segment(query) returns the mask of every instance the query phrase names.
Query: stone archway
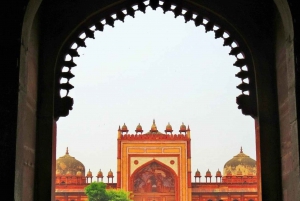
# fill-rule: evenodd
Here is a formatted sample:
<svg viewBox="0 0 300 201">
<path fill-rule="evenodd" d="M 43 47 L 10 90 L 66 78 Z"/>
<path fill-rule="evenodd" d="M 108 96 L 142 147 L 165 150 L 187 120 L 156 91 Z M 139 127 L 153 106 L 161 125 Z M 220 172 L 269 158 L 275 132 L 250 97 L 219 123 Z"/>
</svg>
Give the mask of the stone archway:
<svg viewBox="0 0 300 201">
<path fill-rule="evenodd" d="M 218 3 L 211 1 L 188 1 L 193 4 L 198 5 L 223 16 L 226 21 L 232 21 L 248 43 L 253 54 L 255 69 L 258 109 L 258 129 L 260 133 L 257 137 L 261 151 L 259 158 L 262 158 L 262 189 L 263 199 L 270 200 L 280 200 L 284 190 L 290 197 L 283 200 L 292 200 L 300 197 L 298 189 L 299 179 L 294 179 L 299 167 L 299 151 L 290 150 L 299 150 L 298 137 L 297 120 L 292 109 L 284 109 L 285 99 L 290 103 L 289 108 L 296 107 L 295 89 L 293 85 L 294 79 L 289 85 L 289 94 L 285 89 L 281 89 L 287 79 L 287 75 L 280 72 L 282 68 L 291 78 L 295 78 L 293 48 L 293 28 L 289 27 L 292 21 L 287 1 L 280 2 L 276 0 L 277 8 L 271 2 L 254 2 L 250 5 L 244 5 L 241 1 L 236 6 L 234 2 L 224 1 Z M 55 153 L 52 153 L 53 142 L 54 96 L 55 92 L 54 87 L 54 68 L 56 64 L 58 52 L 68 33 L 72 32 L 74 24 L 78 25 L 88 15 L 95 12 L 95 8 L 103 10 L 117 3 L 125 3 L 129 1 L 96 1 L 88 0 L 83 3 L 79 1 L 66 2 L 44 1 L 40 10 L 45 11 L 35 15 L 41 1 L 36 2 L 30 1 L 27 11 L 28 17 L 24 20 L 22 38 L 22 50 L 24 54 L 20 57 L 20 82 L 20 88 L 27 89 L 39 88 L 37 97 L 32 98 L 26 89 L 19 92 L 17 155 L 16 163 L 15 200 L 32 200 L 32 196 L 25 196 L 35 193 L 35 200 L 49 200 L 51 196 L 51 171 L 52 161 L 55 157 Z M 34 123 L 26 124 L 27 117 L 22 114 L 27 114 L 27 109 L 24 105 L 37 101 L 33 104 L 38 113 L 33 112 L 29 119 Z M 29 78 L 36 78 L 38 76 L 24 73 L 36 68 L 38 62 L 38 70 L 39 84 L 34 83 L 29 84 L 25 81 Z M 295 142 L 291 146 L 282 148 L 283 153 L 281 156 L 280 141 L 284 146 L 285 137 L 289 138 L 291 134 Z M 25 176 L 24 172 L 28 171 L 27 158 L 32 159 L 34 167 L 29 170 L 36 173 Z M 294 169 L 290 171 L 285 166 L 281 172 L 281 164 L 293 160 Z M 30 59 L 27 53 L 28 49 L 39 53 Z M 31 38 L 41 43 L 40 50 L 37 44 L 30 46 Z M 35 32 L 27 28 L 32 26 L 35 17 L 39 20 L 35 22 Z M 29 189 L 23 188 L 23 184 L 28 184 Z M 281 189 L 281 178 L 285 180 Z M 275 72 L 279 75 L 276 82 Z M 282 177 L 282 172 L 289 176 Z M 281 109 L 278 115 L 279 104 Z M 25 147 L 33 149 L 28 149 L 24 152 Z M 276 101 L 280 95 L 279 103 Z M 278 8 L 281 13 L 276 13 Z M 289 119 L 293 119 L 291 125 Z M 37 23 L 40 19 L 42 24 Z M 266 9 L 259 6 L 264 5 Z M 277 18 L 273 17 L 274 12 Z M 267 14 L 271 14 L 270 19 Z M 272 44 L 276 43 L 276 48 Z M 36 147 L 31 145 L 36 143 Z M 35 188 L 32 187 L 35 182 Z M 40 40 L 38 36 L 42 36 Z"/>
</svg>

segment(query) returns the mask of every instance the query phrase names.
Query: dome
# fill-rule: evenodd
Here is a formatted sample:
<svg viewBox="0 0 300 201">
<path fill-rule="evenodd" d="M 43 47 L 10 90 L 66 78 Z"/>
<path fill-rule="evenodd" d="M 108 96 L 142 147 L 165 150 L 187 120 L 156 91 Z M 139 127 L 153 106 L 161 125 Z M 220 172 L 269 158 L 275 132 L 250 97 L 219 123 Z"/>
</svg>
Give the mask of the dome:
<svg viewBox="0 0 300 201">
<path fill-rule="evenodd" d="M 56 170 L 56 176 L 61 176 L 61 174 L 59 170 Z"/>
<path fill-rule="evenodd" d="M 221 177 L 222 175 L 220 170 L 218 168 L 218 171 L 216 173 L 216 177 Z"/>
<path fill-rule="evenodd" d="M 113 172 L 111 170 L 108 172 L 108 176 L 106 177 L 113 177 Z"/>
<path fill-rule="evenodd" d="M 75 174 L 72 174 L 72 173 L 69 169 L 66 174 L 66 176 L 73 176 Z"/>
<path fill-rule="evenodd" d="M 248 156 L 249 155 L 244 154 L 242 149 L 241 147 L 240 153 L 233 157 L 232 159 L 225 163 L 223 171 L 223 175 L 225 176 L 233 176 L 240 175 L 238 176 L 245 175 L 256 175 L 256 161 Z M 232 174 L 230 175 L 228 174 L 229 171 Z"/>
<path fill-rule="evenodd" d="M 68 174 L 68 176 L 75 176 L 78 171 L 83 172 L 81 173 L 85 174 L 85 169 L 84 165 L 73 157 L 69 155 L 69 152 L 67 147 L 66 153 L 64 156 L 60 157 L 56 160 L 56 173 L 58 173 L 63 176 Z"/>
<path fill-rule="evenodd" d="M 92 171 L 91 173 L 90 168 L 86 176 L 87 177 L 92 177 Z"/>
<path fill-rule="evenodd" d="M 201 174 L 199 170 L 197 168 L 197 171 L 195 173 L 195 177 L 201 177 Z"/>
<path fill-rule="evenodd" d="M 100 169 L 97 175 L 98 178 L 103 178 L 103 174 L 101 170 L 102 169 Z"/>
<path fill-rule="evenodd" d="M 212 176 L 210 170 L 209 172 L 209 168 L 208 171 L 206 173 L 205 177 L 211 177 Z"/>
<path fill-rule="evenodd" d="M 124 126 L 123 124 L 121 131 L 124 132 L 128 132 L 128 130 L 126 124 L 124 122 Z"/>
<path fill-rule="evenodd" d="M 77 171 L 76 176 L 82 176 L 82 172 L 81 171 Z"/>
<path fill-rule="evenodd" d="M 165 132 L 172 132 L 173 130 L 172 131 L 172 127 L 169 122 L 168 125 L 167 124 Z"/>
<path fill-rule="evenodd" d="M 183 122 L 182 125 L 181 124 L 179 132 L 186 132 L 186 127 Z"/>
<path fill-rule="evenodd" d="M 140 122 L 137 126 L 135 131 L 138 132 L 143 132 L 142 127 L 140 124 Z"/>
</svg>

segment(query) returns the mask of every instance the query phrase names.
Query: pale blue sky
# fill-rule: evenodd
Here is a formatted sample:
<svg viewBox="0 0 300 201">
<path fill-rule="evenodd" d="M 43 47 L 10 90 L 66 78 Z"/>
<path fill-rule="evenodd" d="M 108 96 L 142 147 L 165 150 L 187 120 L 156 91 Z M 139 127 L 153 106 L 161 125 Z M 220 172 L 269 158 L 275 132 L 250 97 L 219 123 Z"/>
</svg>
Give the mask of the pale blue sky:
<svg viewBox="0 0 300 201">
<path fill-rule="evenodd" d="M 236 59 L 229 55 L 230 47 L 223 47 L 223 39 L 215 39 L 213 32 L 205 33 L 204 26 L 196 27 L 193 22 L 185 23 L 183 17 L 174 18 L 174 14 L 170 12 L 163 14 L 161 9 L 153 10 L 149 7 L 145 14 L 137 11 L 135 18 L 125 17 L 125 23 L 117 21 L 114 28 L 105 25 L 104 32 L 95 32 L 96 39 L 86 39 L 87 48 L 79 48 L 80 57 L 75 59 L 77 66 L 71 70 L 75 76 L 70 82 L 75 88 L 71 90 L 70 96 L 74 98 L 74 107 L 67 118 L 60 118 L 58 122 L 57 153 L 57 158 L 65 154 L 66 147 L 69 147 L 70 154 L 83 163 L 88 171 L 89 167 L 95 176 L 100 168 L 105 175 L 111 169 L 116 176 L 117 131 L 119 125 L 127 124 L 130 133 L 135 133 L 136 126 L 140 123 L 145 131 L 149 131 L 152 124 L 154 118 L 159 131 L 163 132 L 169 121 L 176 134 L 182 122 L 190 126 L 192 143 L 192 167 L 193 175 L 198 168 L 203 175 L 209 168 L 214 175 L 218 169 L 223 170 L 224 163 L 237 154 L 242 146 L 246 154 L 255 159 L 255 140 L 254 121 L 251 117 L 242 115 L 241 111 L 237 109 L 236 98 L 241 92 L 236 87 L 241 81 L 234 75 L 240 70 L 233 65 Z"/>
</svg>

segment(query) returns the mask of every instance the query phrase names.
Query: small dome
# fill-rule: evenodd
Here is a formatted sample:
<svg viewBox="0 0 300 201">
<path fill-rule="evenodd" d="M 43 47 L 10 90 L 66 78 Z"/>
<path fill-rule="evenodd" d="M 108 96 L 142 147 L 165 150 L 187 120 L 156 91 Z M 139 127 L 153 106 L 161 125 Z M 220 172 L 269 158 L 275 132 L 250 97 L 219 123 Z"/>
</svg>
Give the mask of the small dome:
<svg viewBox="0 0 300 201">
<path fill-rule="evenodd" d="M 92 177 L 92 171 L 91 173 L 90 168 L 86 176 L 87 177 Z"/>
<path fill-rule="evenodd" d="M 196 173 L 195 171 L 195 176 L 197 177 L 201 177 L 201 174 L 199 170 L 197 169 Z"/>
<path fill-rule="evenodd" d="M 113 172 L 111 170 L 108 172 L 108 176 L 106 177 L 113 177 Z"/>
<path fill-rule="evenodd" d="M 126 124 L 124 122 L 124 126 L 123 124 L 121 131 L 124 132 L 128 132 L 128 130 Z"/>
<path fill-rule="evenodd" d="M 73 157 L 69 155 L 69 151 L 67 147 L 66 153 L 64 156 L 60 157 L 56 160 L 56 172 L 58 172 L 63 176 L 67 174 L 67 172 L 71 175 L 76 175 L 77 172 L 80 171 L 84 174 L 85 174 L 85 168 L 83 164 L 79 161 L 77 160 Z"/>
<path fill-rule="evenodd" d="M 210 170 L 209 172 L 209 168 L 208 171 L 207 171 L 205 176 L 207 177 L 211 177 L 212 176 Z"/>
<path fill-rule="evenodd" d="M 222 175 L 220 170 L 218 168 L 218 171 L 216 173 L 216 177 L 221 177 Z"/>
<path fill-rule="evenodd" d="M 155 123 L 155 120 L 153 120 L 153 125 L 152 123 L 151 130 L 149 131 L 153 132 L 157 132 L 157 130 L 158 132 L 157 127 Z"/>
<path fill-rule="evenodd" d="M 182 125 L 181 124 L 179 132 L 186 132 L 186 127 L 183 122 Z"/>
<path fill-rule="evenodd" d="M 168 121 L 168 126 L 167 124 L 165 132 L 172 132 L 172 130 L 173 132 L 172 127 Z"/>
<path fill-rule="evenodd" d="M 137 126 L 135 131 L 138 132 L 143 132 L 142 127 L 140 124 L 140 122 Z"/>
<path fill-rule="evenodd" d="M 77 171 L 76 176 L 82 176 L 82 172 L 81 171 Z"/>
<path fill-rule="evenodd" d="M 67 171 L 66 176 L 72 176 L 72 172 L 71 171 Z"/>
<path fill-rule="evenodd" d="M 56 176 L 61 176 L 61 174 L 59 170 L 56 170 Z"/>
<path fill-rule="evenodd" d="M 103 174 L 101 170 L 102 169 L 100 169 L 97 175 L 98 178 L 103 178 Z"/>
<path fill-rule="evenodd" d="M 228 175 L 229 176 L 227 172 L 232 172 L 230 173 L 234 176 L 239 175 L 239 176 L 244 175 L 250 175 L 248 174 L 256 175 L 256 161 L 247 155 L 243 153 L 243 149 L 241 147 L 240 153 L 235 156 L 224 165 L 223 174 L 224 176 Z"/>
</svg>

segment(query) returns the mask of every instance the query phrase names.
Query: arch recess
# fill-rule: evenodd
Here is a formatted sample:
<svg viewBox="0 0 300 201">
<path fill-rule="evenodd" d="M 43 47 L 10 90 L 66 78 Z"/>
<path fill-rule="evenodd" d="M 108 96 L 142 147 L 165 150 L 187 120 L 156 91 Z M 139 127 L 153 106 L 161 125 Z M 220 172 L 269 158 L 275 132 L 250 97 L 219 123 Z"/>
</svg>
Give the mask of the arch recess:
<svg viewBox="0 0 300 201">
<path fill-rule="evenodd" d="M 149 161 L 138 168 L 130 175 L 129 184 L 129 191 L 133 192 L 134 193 L 154 193 L 158 192 L 162 193 L 166 193 L 170 192 L 174 194 L 175 197 L 179 198 L 179 193 L 178 195 L 179 187 L 179 182 L 178 175 L 171 168 L 166 165 L 155 159 Z M 153 188 L 149 189 L 147 181 L 150 181 L 150 187 L 155 186 L 154 190 Z M 139 192 L 139 189 L 147 189 L 143 192 Z"/>
<path fill-rule="evenodd" d="M 119 3 L 93 14 L 76 28 L 67 38 L 61 48 L 56 63 L 55 94 L 55 120 L 63 116 L 67 116 L 73 105 L 73 99 L 68 94 L 71 89 L 75 87 L 69 82 L 74 76 L 70 70 L 77 65 L 72 58 L 79 57 L 77 50 L 81 47 L 86 47 L 85 39 L 90 38 L 94 38 L 94 31 L 104 31 L 105 25 L 114 27 L 114 23 L 117 19 L 123 22 L 126 16 L 134 17 L 136 11 L 146 12 L 146 7 L 151 7 L 154 11 L 159 7 L 163 9 L 164 13 L 170 11 L 174 13 L 175 17 L 183 16 L 186 22 L 193 21 L 196 27 L 201 26 L 205 27 L 206 32 L 213 31 L 215 34 L 215 38 L 223 38 L 224 41 L 223 46 L 228 46 L 232 49 L 228 54 L 236 57 L 236 61 L 233 65 L 241 69 L 235 76 L 241 79 L 241 83 L 236 87 L 241 90 L 241 94 L 235 99 L 243 114 L 252 116 L 253 118 L 257 116 L 256 90 L 255 85 L 254 67 L 250 50 L 245 42 L 233 25 L 229 24 L 225 19 L 203 7 L 191 3 L 187 1 L 165 0 L 133 0 Z M 66 90 L 65 96 L 61 96 L 61 90 Z M 66 82 L 61 82 L 63 77 Z"/>
</svg>

